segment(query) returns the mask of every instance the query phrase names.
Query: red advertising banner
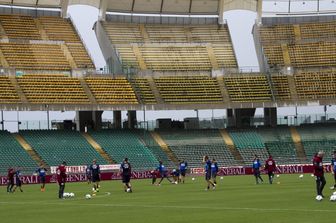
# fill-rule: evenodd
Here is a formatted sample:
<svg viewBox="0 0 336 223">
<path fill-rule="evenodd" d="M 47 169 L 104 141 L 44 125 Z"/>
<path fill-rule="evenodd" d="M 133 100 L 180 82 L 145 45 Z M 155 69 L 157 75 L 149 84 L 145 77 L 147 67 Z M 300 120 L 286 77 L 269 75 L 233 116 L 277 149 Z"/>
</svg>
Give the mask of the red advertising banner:
<svg viewBox="0 0 336 223">
<path fill-rule="evenodd" d="M 277 166 L 276 173 L 281 174 L 292 174 L 313 173 L 313 166 L 308 164 L 304 165 L 299 164 L 297 165 L 281 165 Z M 224 167 L 220 168 L 218 175 L 221 176 L 244 175 L 249 175 L 253 174 L 251 167 L 237 166 L 231 167 Z M 83 182 L 87 181 L 87 177 L 85 173 L 72 173 L 67 175 L 67 182 Z M 101 180 L 120 180 L 121 178 L 118 172 L 102 172 L 101 175 Z M 132 172 L 132 179 L 143 179 L 152 178 L 151 171 L 144 171 L 140 172 Z M 34 175 L 29 176 L 22 176 L 21 179 L 24 184 L 39 184 L 39 177 Z M 191 175 L 200 175 L 204 174 L 204 168 L 193 168 L 189 170 Z M 57 179 L 56 175 L 46 175 L 46 183 L 56 183 Z M 0 186 L 3 186 L 7 184 L 7 176 L 0 176 Z M 325 172 L 331 172 L 331 165 L 325 165 Z"/>
</svg>

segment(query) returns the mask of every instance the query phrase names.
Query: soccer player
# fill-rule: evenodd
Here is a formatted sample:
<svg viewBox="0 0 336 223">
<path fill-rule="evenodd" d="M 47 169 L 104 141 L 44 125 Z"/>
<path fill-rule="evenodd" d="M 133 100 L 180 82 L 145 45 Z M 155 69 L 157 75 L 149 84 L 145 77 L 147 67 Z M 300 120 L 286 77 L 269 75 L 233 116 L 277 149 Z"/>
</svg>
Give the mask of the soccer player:
<svg viewBox="0 0 336 223">
<path fill-rule="evenodd" d="M 160 177 L 160 175 L 159 171 L 155 169 L 156 170 L 151 171 L 152 181 L 152 185 L 154 185 L 156 181 L 156 179 Z"/>
<path fill-rule="evenodd" d="M 316 178 L 316 185 L 317 195 L 321 195 L 324 199 L 323 191 L 326 181 L 324 176 L 323 159 L 324 153 L 323 151 L 319 151 L 317 155 L 317 156 L 314 157 L 313 164 L 314 170 L 314 174 Z"/>
<path fill-rule="evenodd" d="M 213 159 L 211 163 L 211 175 L 212 181 L 215 185 L 217 184 L 216 180 L 217 174 L 219 170 L 217 161 L 214 159 Z"/>
<path fill-rule="evenodd" d="M 163 181 L 164 177 L 165 178 L 171 183 L 173 183 L 169 178 L 167 172 L 166 167 L 164 166 L 162 161 L 159 161 L 159 165 L 156 170 L 159 171 L 159 172 L 161 176 L 161 178 L 158 184 L 156 185 L 160 186 L 162 181 Z"/>
<path fill-rule="evenodd" d="M 120 167 L 120 171 L 122 175 L 122 181 L 124 185 L 125 192 L 132 192 L 132 187 L 130 183 L 131 175 L 131 165 L 128 160 L 128 158 L 125 158 L 123 162 L 122 162 Z"/>
<path fill-rule="evenodd" d="M 331 169 L 332 173 L 334 176 L 334 186 L 330 187 L 331 190 L 336 189 L 336 151 L 334 151 L 332 156 L 331 165 Z"/>
<path fill-rule="evenodd" d="M 92 180 L 92 175 L 90 165 L 87 165 L 86 169 L 86 173 L 87 179 L 88 184 L 91 184 Z"/>
<path fill-rule="evenodd" d="M 171 174 L 173 178 L 173 183 L 178 184 L 178 183 L 180 179 L 180 173 L 179 169 L 173 169 L 171 173 Z"/>
<path fill-rule="evenodd" d="M 14 186 L 14 177 L 15 173 L 13 168 L 9 168 L 8 170 L 7 179 L 7 192 L 10 193 L 11 193 Z"/>
<path fill-rule="evenodd" d="M 188 165 L 188 163 L 186 161 L 182 160 L 179 165 L 180 175 L 180 180 L 183 184 L 185 182 L 185 178 Z"/>
<path fill-rule="evenodd" d="M 276 166 L 275 162 L 272 157 L 271 154 L 267 160 L 266 159 L 265 166 L 265 170 L 267 171 L 269 179 L 269 183 L 272 184 L 273 182 L 274 176 L 274 172 L 276 168 Z"/>
<path fill-rule="evenodd" d="M 45 168 L 41 165 L 40 168 L 38 168 L 36 172 L 38 173 L 40 184 L 41 182 L 41 192 L 44 192 L 45 191 L 46 175 L 47 169 Z"/>
<path fill-rule="evenodd" d="M 203 164 L 205 165 L 204 169 L 205 167 L 205 179 L 207 183 L 207 187 L 206 190 L 209 190 L 210 188 L 210 184 L 214 190 L 216 185 L 211 181 L 211 161 L 208 156 L 204 156 L 203 159 Z"/>
<path fill-rule="evenodd" d="M 93 192 L 99 192 L 100 173 L 100 168 L 99 163 L 98 165 L 96 159 L 94 159 L 93 162 L 90 167 L 91 172 L 92 176 L 93 188 Z"/>
<path fill-rule="evenodd" d="M 22 182 L 20 178 L 21 174 L 21 172 L 18 168 L 15 172 L 15 183 L 16 183 L 14 188 L 12 192 L 14 193 L 17 188 L 19 187 L 20 191 L 23 192 L 22 187 Z"/>
<path fill-rule="evenodd" d="M 56 170 L 57 178 L 57 179 L 59 186 L 59 199 L 63 199 L 63 195 L 65 187 L 66 179 L 66 162 L 64 161 L 61 165 L 60 164 Z"/>
<path fill-rule="evenodd" d="M 252 166 L 253 173 L 255 177 L 256 181 L 256 184 L 259 184 L 259 180 L 260 178 L 261 182 L 263 182 L 263 178 L 262 180 L 260 173 L 261 164 L 259 159 L 257 155 L 255 155 Z"/>
</svg>

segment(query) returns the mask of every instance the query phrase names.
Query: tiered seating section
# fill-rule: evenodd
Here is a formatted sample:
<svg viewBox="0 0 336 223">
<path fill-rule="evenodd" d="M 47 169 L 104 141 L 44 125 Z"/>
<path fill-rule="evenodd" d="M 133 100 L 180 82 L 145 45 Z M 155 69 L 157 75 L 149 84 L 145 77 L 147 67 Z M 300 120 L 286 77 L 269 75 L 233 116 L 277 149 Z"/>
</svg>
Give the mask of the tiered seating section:
<svg viewBox="0 0 336 223">
<path fill-rule="evenodd" d="M 280 66 L 289 65 L 300 68 L 328 66 L 336 66 L 336 44 L 335 40 L 336 28 L 336 21 L 331 21 L 329 22 L 301 23 L 295 24 L 288 24 L 266 25 L 259 27 L 260 31 L 260 40 L 266 57 L 270 66 Z"/>
<path fill-rule="evenodd" d="M 288 77 L 285 75 L 272 75 L 271 78 L 273 90 L 273 94 L 276 100 L 282 101 L 286 101 L 291 99 L 291 95 L 288 81 Z"/>
<path fill-rule="evenodd" d="M 138 101 L 134 91 L 130 83 L 127 79 L 123 78 L 117 78 L 99 77 L 91 78 L 93 77 L 88 77 L 85 79 L 91 91 L 99 104 L 138 104 Z"/>
<path fill-rule="evenodd" d="M 183 160 L 187 161 L 190 167 L 202 167 L 202 157 L 206 155 L 212 158 L 215 158 L 221 166 L 225 165 L 226 166 L 234 165 L 236 163 L 232 155 L 226 146 L 221 135 L 218 130 L 197 130 L 185 131 L 182 130 L 178 131 L 160 131 L 159 133 L 179 160 Z"/>
<path fill-rule="evenodd" d="M 325 153 L 324 159 L 327 163 L 331 160 L 331 156 L 334 150 L 335 152 L 336 150 L 336 140 L 335 138 L 336 130 L 335 126 L 320 126 L 316 125 L 318 126 L 305 126 L 299 127 L 297 128 L 300 135 L 303 146 L 308 160 L 311 160 L 315 153 L 320 152 L 318 151 L 323 150 Z"/>
<path fill-rule="evenodd" d="M 134 78 L 130 79 L 131 85 L 132 83 L 133 88 L 138 96 L 139 101 L 144 104 L 157 104 L 154 93 L 153 93 L 148 80 L 147 78 L 142 78 L 138 77 L 140 78 Z"/>
<path fill-rule="evenodd" d="M 208 76 L 164 76 L 162 77 L 154 78 L 157 87 L 165 103 L 172 104 L 195 104 L 200 103 L 204 104 L 223 103 L 223 98 L 218 84 L 216 79 L 211 78 Z"/>
<path fill-rule="evenodd" d="M 311 100 L 312 99 L 336 99 L 336 70 L 319 70 L 321 71 L 301 72 L 294 76 L 297 93 L 299 98 Z"/>
<path fill-rule="evenodd" d="M 108 164 L 85 139 L 79 132 L 75 131 L 21 131 L 20 133 L 26 140 L 49 166 L 56 166 L 65 161 L 67 162 L 67 165 L 86 165 L 91 164 L 93 159 L 97 159 L 97 162 L 101 164 Z"/>
<path fill-rule="evenodd" d="M 136 132 L 125 131 L 121 130 L 114 130 L 112 131 L 108 131 L 92 132 L 90 133 L 93 137 L 112 158 L 112 159 L 118 163 L 120 163 L 127 157 L 132 164 L 133 168 L 138 170 L 143 169 L 152 169 L 158 165 L 158 161 L 155 156 L 152 152 L 143 142 Z"/>
<path fill-rule="evenodd" d="M 70 20 L 57 17 L 44 17 L 34 18 L 30 16 L 12 15 L 0 15 L 0 25 L 3 31 L 1 38 L 6 38 L 6 42 L 2 41 L 0 45 L 1 50 L 10 67 L 25 70 L 70 70 L 74 68 L 84 68 L 89 69 L 94 67 L 93 63 Z M 71 67 L 68 57 L 72 57 L 75 64 Z M 66 54 L 70 51 L 70 55 Z M 8 43 L 7 37 L 10 41 Z"/>
<path fill-rule="evenodd" d="M 145 131 L 115 130 L 104 130 L 97 132 L 90 132 L 97 143 L 109 154 L 112 159 L 118 163 L 126 157 L 130 159 L 134 170 L 147 170 L 156 167 L 158 160 L 162 160 L 166 166 L 172 168 L 176 167 L 151 136 L 150 132 Z M 100 164 L 106 164 L 105 160 L 96 152 L 80 133 L 73 131 L 21 131 L 20 133 L 44 161 L 49 165 L 57 165 L 63 161 L 67 161 L 69 165 L 81 165 L 91 163 L 93 159 L 97 159 Z M 263 163 L 271 154 L 278 164 L 288 164 L 299 163 L 289 127 L 277 127 L 275 128 L 268 128 L 228 130 L 238 151 L 243 158 L 245 165 L 250 166 L 256 153 Z M 184 159 L 189 163 L 189 167 L 202 167 L 202 157 L 206 155 L 216 159 L 220 166 L 230 166 L 240 164 L 236 161 L 224 142 L 219 130 L 156 130 L 179 160 Z M 309 164 L 314 154 L 321 150 L 325 152 L 325 163 L 330 162 L 332 153 L 336 150 L 336 142 L 335 138 L 336 126 L 321 126 L 315 125 L 296 127 L 301 137 L 303 147 Z M 10 133 L 0 130 L 0 159 L 2 164 L 0 168 L 1 173 L 5 172 L 8 167 L 20 167 L 29 174 L 36 168 L 36 164 Z"/>
<path fill-rule="evenodd" d="M 16 169 L 17 167 L 25 173 L 27 173 L 31 174 L 33 171 L 37 169 L 38 165 L 21 146 L 13 136 L 9 132 L 5 131 L 0 131 L 0 164 L 1 162 L 0 169 L 0 173 L 4 175 L 7 173 L 7 169 L 11 167 Z"/>
<path fill-rule="evenodd" d="M 232 44 L 227 26 L 207 25 L 187 25 L 183 26 L 179 25 L 145 24 L 146 25 L 103 22 L 103 26 L 107 34 L 122 60 L 123 66 L 160 71 L 198 71 L 202 70 L 207 71 L 212 70 L 216 65 L 215 69 L 224 68 L 237 68 L 237 62 L 234 53 Z"/>
<path fill-rule="evenodd" d="M 20 103 L 20 100 L 18 95 L 14 87 L 11 83 L 9 78 L 6 76 L 1 76 L 0 74 L 0 103 L 3 104 Z"/>
<path fill-rule="evenodd" d="M 26 75 L 16 78 L 22 90 L 30 103 L 39 104 L 88 104 L 89 102 L 88 96 L 86 95 L 80 82 L 77 78 L 73 78 L 65 76 L 61 74 L 44 74 L 40 75 Z"/>
<path fill-rule="evenodd" d="M 257 75 L 251 75 L 245 74 L 247 75 L 231 75 L 224 78 L 225 85 L 227 88 L 231 101 L 236 102 L 266 102 L 272 100 L 272 96 L 271 89 L 266 76 L 261 74 Z"/>
<path fill-rule="evenodd" d="M 18 69 L 29 70 L 53 70 L 58 71 L 69 70 L 71 69 L 70 65 L 63 52 L 60 45 L 56 44 L 41 44 L 19 43 L 0 43 L 0 48 L 8 63 L 10 67 Z"/>
</svg>

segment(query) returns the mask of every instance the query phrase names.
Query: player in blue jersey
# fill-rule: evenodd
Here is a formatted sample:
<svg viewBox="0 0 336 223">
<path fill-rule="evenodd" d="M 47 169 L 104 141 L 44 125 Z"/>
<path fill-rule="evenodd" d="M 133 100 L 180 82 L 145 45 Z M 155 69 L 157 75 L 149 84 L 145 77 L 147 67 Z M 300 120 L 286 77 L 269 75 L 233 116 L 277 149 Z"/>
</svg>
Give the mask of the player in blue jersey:
<svg viewBox="0 0 336 223">
<path fill-rule="evenodd" d="M 23 192 L 22 187 L 22 182 L 20 176 L 21 178 L 21 172 L 18 168 L 15 173 L 15 186 L 13 190 L 14 193 L 16 189 L 19 188 L 21 192 Z"/>
<path fill-rule="evenodd" d="M 331 165 L 331 169 L 332 173 L 334 176 L 334 186 L 333 186 L 329 189 L 336 189 L 336 151 L 334 151 L 332 156 Z"/>
<path fill-rule="evenodd" d="M 205 166 L 204 165 L 205 171 L 205 179 L 207 183 L 207 187 L 206 190 L 209 190 L 211 185 L 214 190 L 216 186 L 211 180 L 211 161 L 208 156 L 204 156 L 203 159 L 203 163 Z"/>
<path fill-rule="evenodd" d="M 183 183 L 185 182 L 186 170 L 187 172 L 188 163 L 186 161 L 182 160 L 179 165 L 179 169 L 180 173 L 179 181 Z"/>
<path fill-rule="evenodd" d="M 160 186 L 162 181 L 163 181 L 164 177 L 165 178 L 171 183 L 175 183 L 173 181 L 172 182 L 170 178 L 169 180 L 168 173 L 168 172 L 165 166 L 164 166 L 162 161 L 159 161 L 159 166 L 155 169 L 158 171 L 159 171 L 161 178 L 158 184 L 156 184 Z"/>
<path fill-rule="evenodd" d="M 211 175 L 212 181 L 215 185 L 217 184 L 216 179 L 217 175 L 219 170 L 217 162 L 214 158 L 211 163 Z"/>
<path fill-rule="evenodd" d="M 261 164 L 259 159 L 257 155 L 255 155 L 252 165 L 253 174 L 254 174 L 256 180 L 256 184 L 259 184 L 259 178 L 261 182 L 263 182 L 263 178 L 262 180 L 260 173 L 261 174 L 260 170 L 261 168 Z"/>
<path fill-rule="evenodd" d="M 173 169 L 171 173 L 171 175 L 173 178 L 173 183 L 178 184 L 180 179 L 180 170 L 178 169 Z"/>
<path fill-rule="evenodd" d="M 131 165 L 128 160 L 128 158 L 125 158 L 123 162 L 121 164 L 120 168 L 120 172 L 122 176 L 122 181 L 124 185 L 124 188 L 125 192 L 132 192 L 132 187 L 130 183 L 131 176 L 132 174 Z"/>
<path fill-rule="evenodd" d="M 41 185 L 41 192 L 44 192 L 45 190 L 46 177 L 47 169 L 45 168 L 41 165 L 40 168 L 37 169 L 36 172 L 38 174 L 40 183 Z"/>
<path fill-rule="evenodd" d="M 93 187 L 93 192 L 99 192 L 100 175 L 100 168 L 99 163 L 98 165 L 96 159 L 94 159 L 92 164 L 90 166 L 91 173 L 92 177 Z"/>
</svg>

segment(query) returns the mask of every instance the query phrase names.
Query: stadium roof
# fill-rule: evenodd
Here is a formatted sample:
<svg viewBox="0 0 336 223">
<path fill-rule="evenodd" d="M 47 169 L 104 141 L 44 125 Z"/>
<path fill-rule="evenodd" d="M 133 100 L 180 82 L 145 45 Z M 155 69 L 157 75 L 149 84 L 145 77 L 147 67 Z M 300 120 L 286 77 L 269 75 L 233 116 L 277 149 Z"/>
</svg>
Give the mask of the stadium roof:
<svg viewBox="0 0 336 223">
<path fill-rule="evenodd" d="M 215 14 L 217 15 L 221 12 L 236 9 L 243 9 L 255 11 L 257 10 L 257 4 L 258 0 L 0 0 L 0 4 L 19 6 L 42 7 L 50 7 L 61 8 L 62 6 L 79 4 L 86 5 L 90 5 L 98 8 L 105 7 L 106 11 L 113 12 L 144 13 L 152 13 L 175 14 Z"/>
</svg>

